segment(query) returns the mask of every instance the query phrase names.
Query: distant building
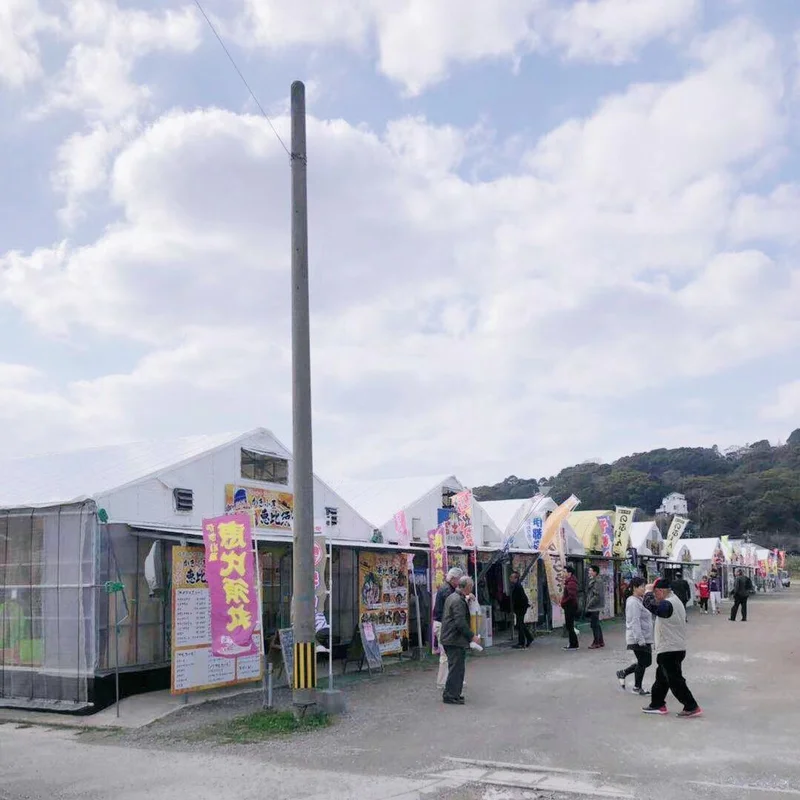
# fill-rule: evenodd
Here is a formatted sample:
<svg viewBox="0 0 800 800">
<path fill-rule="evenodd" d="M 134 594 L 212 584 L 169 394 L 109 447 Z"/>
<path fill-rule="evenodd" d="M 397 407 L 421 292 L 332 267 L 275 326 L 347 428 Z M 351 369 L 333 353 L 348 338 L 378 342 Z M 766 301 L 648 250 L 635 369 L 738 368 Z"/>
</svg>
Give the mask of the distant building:
<svg viewBox="0 0 800 800">
<path fill-rule="evenodd" d="M 675 492 L 668 494 L 662 501 L 662 505 L 656 511 L 657 515 L 688 515 L 688 505 L 685 495 Z"/>
</svg>

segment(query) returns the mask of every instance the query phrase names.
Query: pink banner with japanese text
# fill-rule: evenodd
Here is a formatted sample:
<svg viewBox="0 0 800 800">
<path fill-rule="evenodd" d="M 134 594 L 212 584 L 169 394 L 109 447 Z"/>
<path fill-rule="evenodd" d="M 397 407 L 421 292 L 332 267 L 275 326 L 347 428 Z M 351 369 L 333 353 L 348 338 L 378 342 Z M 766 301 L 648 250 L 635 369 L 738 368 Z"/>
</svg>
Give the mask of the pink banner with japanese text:
<svg viewBox="0 0 800 800">
<path fill-rule="evenodd" d="M 406 514 L 404 510 L 395 513 L 394 518 L 395 532 L 400 546 L 408 546 L 412 540 L 408 530 Z"/>
<path fill-rule="evenodd" d="M 611 558 L 613 554 L 614 534 L 612 519 L 608 514 L 603 516 L 598 516 L 598 521 L 601 528 L 601 541 L 602 553 L 604 558 Z"/>
<path fill-rule="evenodd" d="M 258 643 L 254 637 L 259 615 L 258 588 L 255 577 L 251 514 L 234 514 L 202 521 L 206 558 L 206 578 L 209 589 L 211 613 L 211 646 L 213 655 L 230 658 L 258 653 Z"/>
<path fill-rule="evenodd" d="M 453 499 L 454 504 L 456 511 L 456 518 L 455 523 L 457 534 L 463 538 L 463 545 L 466 549 L 475 547 L 473 531 L 472 510 L 473 495 L 471 490 L 465 490 L 456 494 Z"/>
</svg>

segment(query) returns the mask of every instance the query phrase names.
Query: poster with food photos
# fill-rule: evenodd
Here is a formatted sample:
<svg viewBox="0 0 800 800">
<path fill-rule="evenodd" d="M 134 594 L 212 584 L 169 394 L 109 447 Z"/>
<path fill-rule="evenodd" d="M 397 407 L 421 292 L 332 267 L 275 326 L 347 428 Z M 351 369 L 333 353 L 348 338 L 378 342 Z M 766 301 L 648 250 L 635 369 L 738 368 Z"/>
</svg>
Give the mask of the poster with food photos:
<svg viewBox="0 0 800 800">
<path fill-rule="evenodd" d="M 406 553 L 361 552 L 359 556 L 359 610 L 361 623 L 372 625 L 382 655 L 399 654 L 408 647 L 409 615 L 408 578 L 408 561 Z"/>
</svg>

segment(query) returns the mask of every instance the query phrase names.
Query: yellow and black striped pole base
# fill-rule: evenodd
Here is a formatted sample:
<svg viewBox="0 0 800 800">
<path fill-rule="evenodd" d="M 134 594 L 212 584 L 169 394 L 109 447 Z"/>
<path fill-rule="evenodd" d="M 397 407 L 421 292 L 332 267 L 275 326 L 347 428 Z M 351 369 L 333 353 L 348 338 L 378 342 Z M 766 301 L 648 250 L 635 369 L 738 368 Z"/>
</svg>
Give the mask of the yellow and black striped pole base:
<svg viewBox="0 0 800 800">
<path fill-rule="evenodd" d="M 316 689 L 316 665 L 315 642 L 294 642 L 294 665 L 293 688 L 298 689 Z"/>
</svg>

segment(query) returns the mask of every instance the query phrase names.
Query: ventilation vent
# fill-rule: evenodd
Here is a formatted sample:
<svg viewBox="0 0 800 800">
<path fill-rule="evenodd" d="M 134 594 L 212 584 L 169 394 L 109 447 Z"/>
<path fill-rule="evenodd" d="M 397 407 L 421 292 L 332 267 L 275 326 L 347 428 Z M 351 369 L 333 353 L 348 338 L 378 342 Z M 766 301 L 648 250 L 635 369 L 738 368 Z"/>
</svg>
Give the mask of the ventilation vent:
<svg viewBox="0 0 800 800">
<path fill-rule="evenodd" d="M 188 489 L 177 488 L 173 490 L 174 504 L 176 512 L 191 512 L 193 509 L 193 490 Z"/>
</svg>

